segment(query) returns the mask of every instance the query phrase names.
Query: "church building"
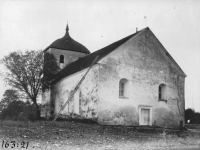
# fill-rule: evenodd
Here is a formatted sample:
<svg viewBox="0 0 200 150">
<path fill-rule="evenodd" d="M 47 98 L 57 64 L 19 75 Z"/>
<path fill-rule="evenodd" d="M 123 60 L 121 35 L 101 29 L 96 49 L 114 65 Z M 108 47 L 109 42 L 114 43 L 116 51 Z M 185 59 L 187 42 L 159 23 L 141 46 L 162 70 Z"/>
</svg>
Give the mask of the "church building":
<svg viewBox="0 0 200 150">
<path fill-rule="evenodd" d="M 63 37 L 55 41 L 44 50 L 44 54 L 48 52 L 54 55 L 60 70 L 54 77 L 49 88 L 43 92 L 42 101 L 42 116 L 48 118 L 53 116 L 58 113 L 67 100 L 79 81 L 80 81 L 89 68 L 91 68 L 78 88 L 72 99 L 61 112 L 59 116 L 61 118 L 88 119 L 96 121 L 100 124 L 107 125 L 142 126 L 152 126 L 172 128 L 178 128 L 180 124 L 184 124 L 185 97 L 184 94 L 185 87 L 184 87 L 186 75 L 180 67 L 148 27 L 136 32 L 105 47 L 92 53 L 84 46 L 71 38 L 69 34 L 69 29 L 67 24 L 66 33 Z"/>
</svg>

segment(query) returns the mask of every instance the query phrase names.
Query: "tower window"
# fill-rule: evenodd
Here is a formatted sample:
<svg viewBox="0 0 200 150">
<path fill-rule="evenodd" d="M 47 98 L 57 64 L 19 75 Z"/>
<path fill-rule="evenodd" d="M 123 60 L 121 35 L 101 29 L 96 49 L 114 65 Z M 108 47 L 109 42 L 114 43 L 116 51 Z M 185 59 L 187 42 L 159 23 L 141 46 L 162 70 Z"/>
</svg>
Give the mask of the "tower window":
<svg viewBox="0 0 200 150">
<path fill-rule="evenodd" d="M 60 63 L 64 63 L 64 55 L 60 55 Z"/>
<path fill-rule="evenodd" d="M 158 95 L 159 94 L 158 96 L 159 100 L 166 100 L 167 98 L 167 92 L 166 85 L 164 84 L 160 84 L 159 87 Z"/>
<path fill-rule="evenodd" d="M 128 80 L 126 79 L 121 79 L 119 83 L 119 97 L 128 97 Z"/>
</svg>

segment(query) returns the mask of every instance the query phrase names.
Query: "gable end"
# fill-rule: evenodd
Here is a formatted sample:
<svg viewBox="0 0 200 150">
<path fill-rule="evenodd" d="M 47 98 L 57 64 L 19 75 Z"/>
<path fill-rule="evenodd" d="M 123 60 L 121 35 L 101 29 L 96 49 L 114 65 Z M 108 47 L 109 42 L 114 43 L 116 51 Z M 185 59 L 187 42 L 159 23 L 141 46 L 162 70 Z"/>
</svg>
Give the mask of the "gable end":
<svg viewBox="0 0 200 150">
<path fill-rule="evenodd" d="M 182 74 L 184 77 L 188 77 L 187 76 L 181 68 L 169 53 L 158 39 L 148 27 L 147 30 L 148 28 L 147 32 L 151 34 L 153 38 L 157 39 L 155 40 L 160 46 L 166 55 L 169 59 L 169 60 L 173 62 L 177 68 Z"/>
</svg>

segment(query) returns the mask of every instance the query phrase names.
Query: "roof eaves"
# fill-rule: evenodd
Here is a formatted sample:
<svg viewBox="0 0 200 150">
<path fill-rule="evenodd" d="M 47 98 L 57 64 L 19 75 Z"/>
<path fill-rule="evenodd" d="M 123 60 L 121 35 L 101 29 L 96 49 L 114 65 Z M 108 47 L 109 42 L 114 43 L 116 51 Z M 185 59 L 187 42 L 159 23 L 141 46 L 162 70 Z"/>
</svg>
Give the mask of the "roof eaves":
<svg viewBox="0 0 200 150">
<path fill-rule="evenodd" d="M 67 49 L 62 49 L 54 47 L 50 47 L 52 46 L 48 47 L 46 47 L 48 48 L 42 51 L 44 52 L 48 49 L 51 48 L 57 49 L 60 50 L 65 50 L 70 51 L 83 53 L 87 54 L 91 54 L 88 52 L 88 53 L 80 51 Z"/>
</svg>

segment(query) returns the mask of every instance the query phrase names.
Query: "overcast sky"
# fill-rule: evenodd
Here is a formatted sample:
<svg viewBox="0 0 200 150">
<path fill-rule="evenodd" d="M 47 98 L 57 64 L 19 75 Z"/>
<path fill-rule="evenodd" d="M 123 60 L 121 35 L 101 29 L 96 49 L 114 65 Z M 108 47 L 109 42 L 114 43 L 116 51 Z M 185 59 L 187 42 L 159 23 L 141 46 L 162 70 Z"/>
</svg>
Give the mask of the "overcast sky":
<svg viewBox="0 0 200 150">
<path fill-rule="evenodd" d="M 41 1 L 37 0 L 27 1 L 8 0 L 6 1 L 0 1 L 0 46 L 1 58 L 13 51 L 18 50 L 35 50 L 44 49 L 57 39 L 64 36 L 67 20 L 69 24 L 69 32 L 71 37 L 85 46 L 92 52 L 93 52 L 101 48 L 135 32 L 137 26 L 139 30 L 140 30 L 148 26 L 187 75 L 185 87 L 185 92 L 186 108 L 190 107 L 200 112 L 200 1 L 196 0 L 134 0 L 105 0 L 97 1 L 93 0 L 69 1 Z M 2 80 L 0 80 L 0 98 L 5 90 Z"/>
</svg>

